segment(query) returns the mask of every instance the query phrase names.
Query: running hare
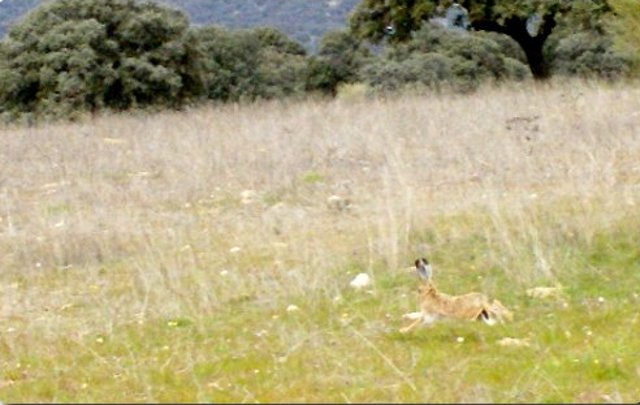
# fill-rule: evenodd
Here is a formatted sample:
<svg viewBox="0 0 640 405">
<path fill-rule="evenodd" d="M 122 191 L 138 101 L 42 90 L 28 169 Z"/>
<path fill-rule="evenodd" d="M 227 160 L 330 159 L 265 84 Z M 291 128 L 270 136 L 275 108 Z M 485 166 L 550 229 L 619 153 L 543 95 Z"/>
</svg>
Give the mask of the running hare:
<svg viewBox="0 0 640 405">
<path fill-rule="evenodd" d="M 504 322 L 504 318 L 511 320 L 513 314 L 496 299 L 491 302 L 483 293 L 473 292 L 458 296 L 453 296 L 440 292 L 431 281 L 432 271 L 431 266 L 425 257 L 415 261 L 416 268 L 424 283 L 420 286 L 421 304 L 421 312 L 405 315 L 405 318 L 414 319 L 413 323 L 399 330 L 403 333 L 409 332 L 421 323 L 430 324 L 441 318 L 451 318 L 474 321 L 481 320 L 490 325 L 500 322 Z"/>
</svg>

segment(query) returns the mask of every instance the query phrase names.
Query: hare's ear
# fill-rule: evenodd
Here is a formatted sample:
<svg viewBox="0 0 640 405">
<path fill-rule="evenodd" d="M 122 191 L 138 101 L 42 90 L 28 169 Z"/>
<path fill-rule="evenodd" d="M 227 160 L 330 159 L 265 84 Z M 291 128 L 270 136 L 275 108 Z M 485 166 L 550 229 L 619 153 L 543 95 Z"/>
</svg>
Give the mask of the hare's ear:
<svg viewBox="0 0 640 405">
<path fill-rule="evenodd" d="M 420 277 L 427 281 L 430 281 L 432 274 L 432 270 L 431 266 L 426 258 L 416 259 L 415 264 L 416 268 Z"/>
</svg>

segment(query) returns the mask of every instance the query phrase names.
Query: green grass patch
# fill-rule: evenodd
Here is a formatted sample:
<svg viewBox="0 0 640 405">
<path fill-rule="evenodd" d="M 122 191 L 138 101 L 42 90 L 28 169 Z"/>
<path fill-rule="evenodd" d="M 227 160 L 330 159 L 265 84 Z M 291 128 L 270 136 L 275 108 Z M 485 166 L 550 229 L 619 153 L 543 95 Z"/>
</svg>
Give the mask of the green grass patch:
<svg viewBox="0 0 640 405">
<path fill-rule="evenodd" d="M 475 289 L 497 297 L 516 313 L 512 323 L 490 327 L 480 323 L 444 321 L 403 336 L 401 314 L 417 309 L 417 276 L 388 271 L 382 262 L 375 262 L 370 270 L 375 280 L 371 288 L 357 291 L 348 287 L 348 279 L 369 267 L 361 260 L 348 261 L 343 268 L 333 270 L 345 285 L 332 291 L 317 289 L 269 297 L 269 305 L 263 305 L 263 288 L 248 296 L 238 290 L 236 300 L 230 300 L 209 315 L 187 315 L 119 323 L 111 327 L 80 334 L 71 331 L 55 337 L 33 327 L 3 335 L 0 341 L 0 395 L 5 401 L 106 402 L 142 401 L 175 402 L 312 401 L 316 402 L 379 401 L 412 402 L 574 402 L 587 393 L 603 399 L 606 395 L 633 401 L 640 397 L 638 353 L 640 349 L 639 319 L 640 267 L 637 249 L 640 244 L 640 230 L 631 220 L 596 232 L 590 243 L 574 239 L 564 240 L 572 254 L 560 263 L 578 268 L 556 269 L 566 293 L 562 298 L 532 299 L 525 294 L 526 285 L 482 254 L 490 247 L 488 236 L 467 223 L 468 235 L 446 236 L 457 219 L 413 236 L 415 241 L 426 241 L 439 246 L 432 256 L 439 287 L 456 295 Z M 73 281 L 65 272 L 53 272 L 45 285 L 54 286 Z M 497 343 L 505 337 L 527 339 L 528 347 L 504 347 Z M 242 259 L 266 264 L 268 257 L 251 257 Z M 73 317 L 82 317 L 84 306 L 74 307 Z M 17 344 L 23 339 L 29 340 L 29 347 Z M 298 310 L 286 310 L 293 303 Z M 2 321 L 5 330 L 11 323 Z"/>
</svg>

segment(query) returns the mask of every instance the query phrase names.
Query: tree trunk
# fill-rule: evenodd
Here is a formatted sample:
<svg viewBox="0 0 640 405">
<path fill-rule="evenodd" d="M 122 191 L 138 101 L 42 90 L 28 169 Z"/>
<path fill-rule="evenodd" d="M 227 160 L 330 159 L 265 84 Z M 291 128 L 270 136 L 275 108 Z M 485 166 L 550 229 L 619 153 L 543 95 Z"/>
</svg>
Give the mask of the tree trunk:
<svg viewBox="0 0 640 405">
<path fill-rule="evenodd" d="M 474 28 L 481 30 L 490 31 L 501 33 L 509 36 L 517 42 L 525 53 L 529 67 L 535 80 L 544 80 L 550 77 L 549 67 L 544 59 L 543 50 L 545 42 L 556 26 L 556 22 L 553 14 L 549 13 L 543 17 L 543 22 L 535 36 L 531 36 L 527 30 L 527 20 L 520 17 L 512 17 L 506 20 L 503 24 L 499 24 L 495 21 L 491 20 L 481 20 L 473 23 Z"/>
<path fill-rule="evenodd" d="M 543 50 L 545 39 L 539 40 L 536 38 L 529 37 L 529 39 L 524 41 L 514 38 L 519 44 L 525 53 L 528 64 L 534 79 L 539 80 L 544 80 L 550 77 L 549 67 L 544 59 Z"/>
</svg>

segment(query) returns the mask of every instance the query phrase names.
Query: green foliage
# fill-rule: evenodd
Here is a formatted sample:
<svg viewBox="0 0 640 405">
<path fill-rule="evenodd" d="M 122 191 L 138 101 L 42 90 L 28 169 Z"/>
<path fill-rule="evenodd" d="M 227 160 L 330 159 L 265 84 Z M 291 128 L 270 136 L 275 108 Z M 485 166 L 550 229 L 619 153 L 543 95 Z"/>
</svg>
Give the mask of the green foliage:
<svg viewBox="0 0 640 405">
<path fill-rule="evenodd" d="M 570 76 L 594 77 L 601 77 L 609 79 L 619 78 L 629 73 L 630 61 L 621 54 L 614 50 L 611 38 L 587 32 L 580 32 L 561 39 L 554 51 L 554 56 L 552 67 L 554 73 Z"/>
<path fill-rule="evenodd" d="M 437 1 L 393 0 L 384 2 L 373 0 L 363 0 L 356 8 L 350 18 L 350 26 L 355 35 L 378 42 L 387 37 L 393 42 L 401 42 L 410 39 L 412 32 L 418 30 L 421 26 L 423 22 L 433 15 L 437 8 Z M 387 35 L 386 27 L 390 25 L 394 25 L 394 35 Z"/>
<path fill-rule="evenodd" d="M 395 0 L 382 2 L 377 0 L 363 0 L 350 17 L 350 27 L 356 35 L 378 42 L 386 37 L 393 42 L 401 42 L 409 40 L 412 32 L 420 29 L 424 21 L 437 16 L 444 16 L 445 11 L 453 2 L 449 0 Z M 505 28 L 509 21 L 520 19 L 525 19 L 535 11 L 543 13 L 555 13 L 564 2 L 560 0 L 544 1 L 528 0 L 512 1 L 502 0 L 486 1 L 463 1 L 462 4 L 469 9 L 469 16 L 472 22 L 477 24 L 491 22 L 493 26 L 484 26 L 479 29 L 485 29 L 491 31 L 498 31 L 500 27 Z M 393 35 L 388 35 L 384 28 L 390 25 L 394 26 Z"/>
<path fill-rule="evenodd" d="M 633 0 L 609 0 L 610 4 L 614 11 L 614 15 L 608 22 L 607 29 L 614 36 L 615 42 L 615 48 L 625 55 L 633 64 L 636 74 L 640 72 L 640 2 Z"/>
<path fill-rule="evenodd" d="M 312 92 L 318 92 L 326 94 L 336 95 L 338 86 L 341 82 L 341 78 L 339 77 L 337 72 L 326 59 L 312 56 L 309 61 L 306 83 L 306 90 Z"/>
<path fill-rule="evenodd" d="M 505 56 L 516 60 L 526 65 L 527 61 L 526 56 L 522 49 L 515 40 L 506 35 L 494 32 L 486 31 L 475 31 L 474 34 L 480 38 L 484 38 L 493 41 L 498 47 L 499 53 Z"/>
<path fill-rule="evenodd" d="M 473 90 L 480 84 L 487 81 L 495 81 L 507 79 L 523 80 L 530 77 L 527 67 L 517 60 L 502 54 L 500 45 L 485 36 L 443 29 L 434 24 L 425 24 L 422 29 L 414 33 L 411 40 L 405 44 L 400 44 L 392 48 L 382 57 L 362 70 L 365 82 L 373 88 L 382 92 L 394 91 L 417 85 L 432 89 L 437 89 L 443 86 L 463 91 Z"/>
<path fill-rule="evenodd" d="M 26 113 L 51 116 L 65 116 L 83 111 L 93 111 L 105 108 L 120 110 L 135 107 L 162 106 L 176 107 L 198 97 L 203 90 L 195 40 L 188 30 L 189 22 L 184 14 L 149 3 L 139 3 L 132 0 L 58 0 L 43 5 L 11 30 L 9 37 L 2 44 L 3 63 L 0 67 L 0 107 L 11 116 Z"/>
<path fill-rule="evenodd" d="M 568 29 L 573 32 L 588 31 L 594 31 L 601 34 L 604 33 L 605 23 L 612 10 L 610 4 L 611 0 L 573 0 L 570 5 L 570 12 L 565 14 L 560 22 L 559 29 Z"/>
<path fill-rule="evenodd" d="M 563 0 L 521 0 L 517 1 L 505 0 L 485 0 L 483 1 L 465 1 L 461 2 L 468 10 L 469 19 L 473 29 L 504 34 L 516 41 L 525 53 L 527 62 L 535 78 L 543 79 L 549 76 L 549 68 L 543 54 L 544 43 L 556 27 L 564 22 L 576 26 L 586 26 L 593 27 L 600 20 L 600 16 L 608 11 L 606 0 L 580 0 L 571 2 Z M 381 2 L 376 0 L 363 0 L 350 17 L 350 27 L 356 36 L 376 42 L 386 39 L 393 43 L 410 41 L 412 37 L 411 33 L 420 29 L 423 21 L 436 17 L 443 17 L 447 9 L 453 2 L 449 0 L 397 0 Z M 539 20 L 539 26 L 534 34 L 528 33 L 528 19 L 537 13 Z"/>
<path fill-rule="evenodd" d="M 195 32 L 203 57 L 207 97 L 213 100 L 230 101 L 277 98 L 304 93 L 308 72 L 308 66 L 305 48 L 282 33 L 272 28 L 259 28 L 251 30 L 230 30 L 219 27 L 203 27 Z"/>
<path fill-rule="evenodd" d="M 505 56 L 504 61 L 505 77 L 513 79 L 517 81 L 523 81 L 531 78 L 531 73 L 527 66 L 520 61 L 520 60 Z"/>
<path fill-rule="evenodd" d="M 222 100 L 237 99 L 239 95 L 256 86 L 253 80 L 255 68 L 252 57 L 257 53 L 257 44 L 251 44 L 244 35 L 237 35 L 225 29 L 216 27 L 207 27 L 197 30 L 196 34 L 204 56 L 204 62 L 206 74 L 206 81 L 207 97 L 216 100 Z"/>
<path fill-rule="evenodd" d="M 306 88 L 307 67 L 308 67 L 305 55 L 295 54 L 288 53 L 282 49 L 272 46 L 266 46 L 261 51 L 259 55 L 258 66 L 258 76 L 260 80 L 260 86 L 255 93 L 255 97 L 268 99 L 288 97 L 289 96 L 302 95 Z M 252 93 L 248 94 L 253 97 Z"/>
<path fill-rule="evenodd" d="M 324 36 L 321 42 L 318 53 L 318 57 L 310 61 L 310 68 L 308 86 L 309 90 L 321 90 L 328 93 L 335 94 L 338 85 L 342 83 L 353 83 L 357 81 L 359 77 L 359 71 L 368 61 L 371 55 L 369 51 L 360 40 L 356 38 L 349 32 L 344 30 L 330 32 Z"/>
<path fill-rule="evenodd" d="M 214 25 L 220 25 L 230 29 L 238 29 L 262 26 L 275 27 L 303 45 L 307 50 L 316 51 L 320 39 L 325 33 L 343 27 L 348 14 L 360 0 L 320 1 L 298 0 L 179 0 L 155 0 L 155 2 L 173 7 L 182 10 L 189 15 L 192 21 L 199 26 Z M 8 24 L 15 21 L 28 11 L 38 6 L 44 0 L 5 0 L 0 3 L 0 37 L 2 37 Z"/>
<path fill-rule="evenodd" d="M 405 89 L 409 87 L 424 86 L 431 88 L 438 88 L 452 79 L 454 74 L 453 69 L 456 61 L 454 59 L 438 53 L 429 53 L 425 54 L 415 53 L 400 61 L 391 59 L 391 60 L 380 59 L 366 67 L 363 73 L 366 83 L 375 90 L 383 92 L 391 92 Z"/>
<path fill-rule="evenodd" d="M 121 110 L 144 107 L 176 107 L 204 98 L 223 101 L 232 101 L 279 98 L 304 94 L 307 90 L 321 88 L 323 83 L 313 83 L 314 75 L 318 73 L 318 60 L 308 58 L 304 47 L 276 29 L 267 27 L 234 31 L 213 26 L 189 30 L 189 22 L 184 14 L 149 3 L 138 3 L 133 0 L 111 0 L 105 1 L 57 0 L 42 7 L 15 28 L 0 47 L 0 105 L 5 116 L 10 118 L 25 115 L 66 117 L 77 113 L 107 109 Z M 349 51 L 338 43 L 329 41 L 322 59 L 334 64 L 329 66 L 338 73 L 335 83 L 349 78 L 347 72 L 356 70 L 355 56 L 341 61 L 339 53 Z"/>
<path fill-rule="evenodd" d="M 55 0 L 46 3 L 14 27 L 8 37 L 0 43 L 0 114 L 6 118 L 55 116 L 66 117 L 89 111 L 122 110 L 133 108 L 177 108 L 198 100 L 233 101 L 295 97 L 314 91 L 336 96 L 338 85 L 360 82 L 377 92 L 397 91 L 410 87 L 431 89 L 450 88 L 463 91 L 473 90 L 483 82 L 513 79 L 544 78 L 550 73 L 615 78 L 625 75 L 634 56 L 632 35 L 639 18 L 638 6 L 621 0 L 615 3 L 617 20 L 606 26 L 603 16 L 611 11 L 606 0 L 548 1 L 534 0 L 506 1 L 465 1 L 474 30 L 449 30 L 426 20 L 445 14 L 452 0 L 418 0 L 362 1 L 350 19 L 351 30 L 332 30 L 318 42 L 316 37 L 307 39 L 317 45 L 318 55 L 308 56 L 304 46 L 277 29 L 265 27 L 236 30 L 214 26 L 190 28 L 186 15 L 179 11 L 162 7 L 155 3 L 132 0 Z M 196 0 L 178 3 L 167 0 L 159 2 L 195 11 L 197 23 L 223 9 L 230 16 L 237 8 L 237 2 L 222 0 L 214 5 Z M 537 35 L 523 35 L 527 20 L 536 11 L 541 18 Z M 611 27 L 625 52 L 625 57 L 614 49 L 612 39 L 604 33 L 604 26 Z M 364 39 L 388 43 L 383 52 L 374 56 Z M 5 0 L 0 10 L 13 10 L 15 15 L 28 4 Z M 271 9 L 271 1 L 247 2 L 262 15 Z M 354 5 L 352 0 L 333 3 L 328 7 L 342 12 Z M 291 0 L 302 16 L 313 7 L 310 3 Z"/>
<path fill-rule="evenodd" d="M 319 47 L 318 55 L 326 60 L 329 64 L 336 72 L 341 81 L 352 82 L 357 79 L 357 73 L 360 68 L 366 61 L 370 54 L 369 50 L 365 47 L 361 41 L 356 38 L 349 32 L 345 30 L 331 32 L 324 36 Z"/>
</svg>

